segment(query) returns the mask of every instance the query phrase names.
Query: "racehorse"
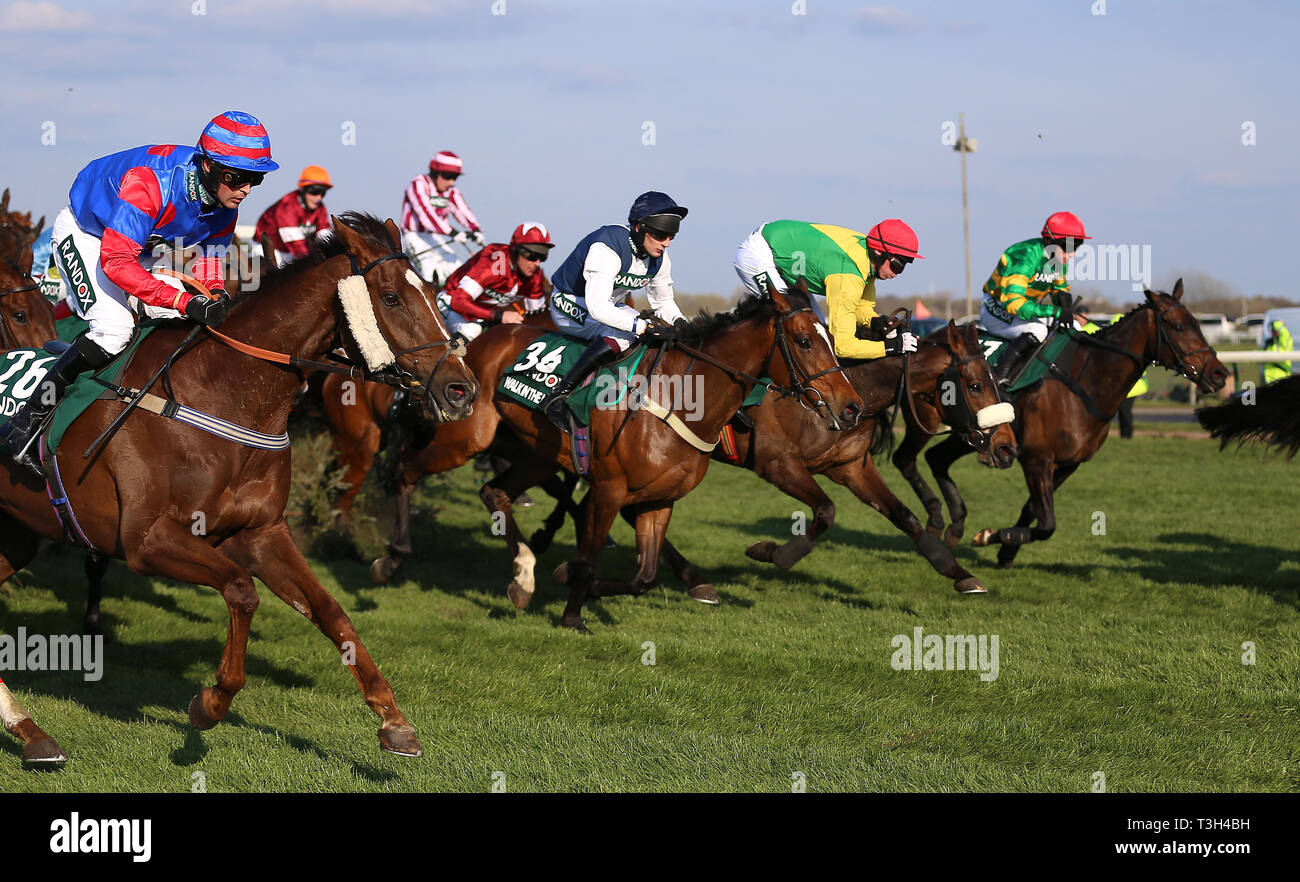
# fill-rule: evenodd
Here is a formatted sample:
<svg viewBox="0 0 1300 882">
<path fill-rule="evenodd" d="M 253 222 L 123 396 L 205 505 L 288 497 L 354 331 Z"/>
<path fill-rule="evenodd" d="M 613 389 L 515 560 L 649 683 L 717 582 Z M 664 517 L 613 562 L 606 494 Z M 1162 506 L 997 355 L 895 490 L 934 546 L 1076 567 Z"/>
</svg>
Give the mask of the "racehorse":
<svg viewBox="0 0 1300 882">
<path fill-rule="evenodd" d="M 646 354 L 631 381 L 650 388 L 651 399 L 634 406 L 594 409 L 590 429 L 590 483 L 577 558 L 556 570 L 556 579 L 572 589 L 560 624 L 585 632 L 580 610 L 586 596 L 646 592 L 654 579 L 663 538 L 675 503 L 700 484 L 711 460 L 704 454 L 761 376 L 770 377 L 780 392 L 806 400 L 832 425 L 847 431 L 862 415 L 862 400 L 845 378 L 829 346 L 829 340 L 803 294 L 769 291 L 769 297 L 747 299 L 730 312 L 696 318 L 676 339 Z M 554 474 L 557 465 L 573 472 L 570 435 L 557 431 L 544 415 L 494 393 L 503 375 L 541 332 L 523 325 L 502 325 L 486 330 L 469 348 L 469 363 L 483 384 L 481 405 L 467 421 L 438 427 L 431 444 L 406 456 L 398 469 L 397 530 L 388 555 L 375 561 L 371 573 L 380 582 L 391 576 L 402 560 L 401 545 L 409 546 L 409 499 L 415 483 L 424 476 L 459 466 L 484 449 L 509 460 L 511 467 L 483 485 L 479 494 L 495 518 L 500 514 L 515 573 L 507 591 L 516 608 L 525 608 L 533 596 L 535 559 L 513 519 L 511 502 L 517 495 Z M 635 527 L 641 568 L 631 581 L 597 580 L 595 564 L 615 516 L 627 506 Z M 686 427 L 673 400 L 654 415 L 655 376 L 699 383 L 700 416 Z M 670 425 L 671 421 L 688 430 L 691 440 Z"/>
<path fill-rule="evenodd" d="M 1050 370 L 1043 382 L 1023 393 L 1016 403 L 1015 433 L 1020 443 L 1019 459 L 1030 494 L 1014 527 L 981 530 L 972 539 L 973 546 L 1000 544 L 998 565 L 1009 568 L 1024 543 L 1047 540 L 1055 532 L 1054 493 L 1079 466 L 1093 457 L 1106 440 L 1111 420 L 1127 394 L 1149 364 L 1159 364 L 1193 381 L 1204 395 L 1222 389 L 1229 372 L 1206 341 L 1195 318 L 1181 302 L 1184 287 L 1180 278 L 1170 294 L 1146 290 L 1144 302 L 1113 324 L 1094 334 L 1074 333 L 1080 349 L 1068 370 Z M 948 470 L 953 462 L 971 450 L 958 439 L 949 439 L 928 450 L 925 457 L 946 499 L 952 522 L 944 532 L 943 505 L 916 468 L 916 458 L 925 440 L 908 436 L 894 460 L 921 498 L 929 515 L 927 529 L 934 536 L 943 535 L 948 545 L 954 548 L 962 536 L 968 510 Z"/>
<path fill-rule="evenodd" d="M 1219 440 L 1221 450 L 1234 440 L 1240 443 L 1257 442 L 1284 450 L 1289 461 L 1300 449 L 1300 375 L 1293 375 L 1234 397 L 1228 404 L 1198 408 L 1195 413 L 1200 424 L 1210 431 L 1212 438 Z"/>
<path fill-rule="evenodd" d="M 321 368 L 320 358 L 342 342 L 359 376 L 384 377 L 418 391 L 431 417 L 456 420 L 470 411 L 478 386 L 432 304 L 431 293 L 410 267 L 395 224 L 364 215 L 345 214 L 335 221 L 336 235 L 301 261 L 268 277 L 263 289 L 234 306 L 220 330 L 162 326 L 145 338 L 118 382 L 129 388 L 148 388 L 158 365 L 170 364 L 162 389 L 190 409 L 219 417 L 278 443 L 255 447 L 216 437 L 194 426 L 131 412 L 113 438 L 84 461 L 76 455 L 125 410 L 117 401 L 97 400 L 66 432 L 57 458 L 44 457 L 53 480 L 62 480 L 78 532 L 88 544 L 125 561 L 133 572 L 211 586 L 221 593 L 231 617 L 215 685 L 203 688 L 188 705 L 191 725 L 202 731 L 222 720 L 245 681 L 245 652 L 252 618 L 259 602 L 254 576 L 326 634 L 346 658 L 367 703 L 383 720 L 378 736 L 383 749 L 402 755 L 421 756 L 420 740 L 342 608 L 317 579 L 293 541 L 284 514 L 289 488 L 288 413 L 305 370 Z M 33 559 L 41 535 L 67 542 L 64 525 L 46 497 L 46 483 L 22 467 L 7 461 L 8 481 L 0 485 L 0 584 Z M 0 705 L 6 729 L 24 741 L 24 760 L 35 763 L 64 761 L 61 749 L 0 686 Z"/>
<path fill-rule="evenodd" d="M 31 242 L 19 247 L 16 254 L 0 253 L 0 347 L 7 349 L 38 346 L 57 337 L 53 305 L 40 293 L 40 286 L 31 279 L 33 256 Z M 0 245 L 5 241 L 4 232 L 0 230 Z"/>
<path fill-rule="evenodd" d="M 734 457 L 719 449 L 713 453 L 714 460 L 749 469 L 808 506 L 814 514 L 805 534 L 797 535 L 782 545 L 769 541 L 754 543 L 745 551 L 748 557 L 789 570 L 812 550 L 818 537 L 833 526 L 837 512 L 833 503 L 813 477 L 821 474 L 844 486 L 902 530 L 937 571 L 952 579 L 959 593 L 985 593 L 979 580 L 959 565 L 948 548 L 924 531 L 917 517 L 892 493 L 875 467 L 873 455 L 882 451 L 892 430 L 882 415 L 896 401 L 910 424 L 934 434 L 945 421 L 979 452 L 979 460 L 989 467 L 1008 468 L 1016 461 L 1016 442 L 1010 426 L 1011 406 L 1000 402 L 996 381 L 982 353 L 973 324 L 958 327 L 950 323 L 922 340 L 916 353 L 906 357 L 907 384 L 902 384 L 905 356 L 894 356 L 857 362 L 845 367 L 845 376 L 863 399 L 866 416 L 850 431 L 834 432 L 792 399 L 777 398 L 747 410 L 753 428 L 734 431 Z M 693 598 L 708 603 L 717 603 L 716 591 L 699 572 L 666 539 L 662 552 Z M 547 518 L 545 544 L 564 518 Z"/>
</svg>

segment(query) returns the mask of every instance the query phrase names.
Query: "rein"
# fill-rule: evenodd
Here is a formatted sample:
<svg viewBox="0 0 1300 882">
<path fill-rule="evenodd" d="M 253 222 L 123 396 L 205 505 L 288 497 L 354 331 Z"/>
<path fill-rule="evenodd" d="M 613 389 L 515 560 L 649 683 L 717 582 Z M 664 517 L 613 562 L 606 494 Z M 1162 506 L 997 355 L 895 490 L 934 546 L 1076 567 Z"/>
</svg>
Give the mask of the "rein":
<svg viewBox="0 0 1300 882">
<path fill-rule="evenodd" d="M 264 349 L 232 338 L 210 326 L 205 326 L 208 333 L 218 341 L 241 353 L 261 360 L 294 368 L 302 372 L 322 371 L 344 375 L 354 379 L 370 381 L 414 391 L 423 385 L 407 371 L 389 368 L 376 372 L 341 358 L 342 363 L 317 361 L 273 350 Z M 466 355 L 464 339 L 458 334 L 445 341 L 437 341 L 406 349 L 393 354 L 395 359 L 411 353 L 438 347 L 449 347 L 434 367 L 434 374 L 447 357 Z M 410 260 L 409 256 L 402 252 L 395 252 L 376 259 L 362 267 L 353 254 L 348 254 L 353 275 L 362 277 L 376 266 L 390 260 Z M 160 267 L 155 273 L 176 278 L 212 300 L 213 296 L 209 288 L 188 274 Z"/>
</svg>

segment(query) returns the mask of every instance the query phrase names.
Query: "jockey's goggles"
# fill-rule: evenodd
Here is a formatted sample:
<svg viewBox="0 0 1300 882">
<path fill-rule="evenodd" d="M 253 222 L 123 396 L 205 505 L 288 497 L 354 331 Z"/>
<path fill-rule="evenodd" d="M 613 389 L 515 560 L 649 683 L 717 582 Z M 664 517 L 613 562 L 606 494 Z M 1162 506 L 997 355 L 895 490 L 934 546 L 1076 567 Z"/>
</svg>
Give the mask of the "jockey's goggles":
<svg viewBox="0 0 1300 882">
<path fill-rule="evenodd" d="M 460 173 L 442 171 L 438 171 L 434 173 L 440 177 L 453 181 L 457 180 L 460 176 Z"/>
<path fill-rule="evenodd" d="M 890 266 L 895 274 L 902 273 L 906 266 L 913 262 L 913 258 L 909 257 L 895 256 L 890 256 L 889 260 Z"/>
<path fill-rule="evenodd" d="M 312 195 L 318 195 L 323 196 L 330 188 L 327 186 L 317 185 L 313 185 L 302 188 L 305 194 Z"/>
<path fill-rule="evenodd" d="M 264 173 L 222 168 L 218 174 L 218 181 L 231 189 L 238 189 L 249 183 L 253 187 L 260 185 L 265 177 Z"/>
<path fill-rule="evenodd" d="M 520 248 L 519 253 L 522 258 L 538 262 L 545 262 L 548 255 L 547 251 L 538 252 L 525 248 Z"/>
</svg>

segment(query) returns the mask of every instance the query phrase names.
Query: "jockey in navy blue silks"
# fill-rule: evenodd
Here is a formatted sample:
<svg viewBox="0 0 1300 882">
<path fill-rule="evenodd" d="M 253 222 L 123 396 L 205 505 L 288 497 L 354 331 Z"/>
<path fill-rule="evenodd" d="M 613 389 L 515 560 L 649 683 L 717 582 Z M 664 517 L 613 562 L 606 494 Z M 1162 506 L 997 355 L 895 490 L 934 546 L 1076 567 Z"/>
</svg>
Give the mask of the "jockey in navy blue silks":
<svg viewBox="0 0 1300 882">
<path fill-rule="evenodd" d="M 138 312 L 157 318 L 184 316 L 203 324 L 218 325 L 229 307 L 221 269 L 225 248 L 230 245 L 240 204 L 267 173 L 279 167 L 271 158 L 269 137 L 258 119 L 244 112 L 228 111 L 208 122 L 196 146 L 156 145 L 134 148 L 94 160 L 79 173 L 70 191 L 69 206 L 58 214 L 52 228 L 53 254 L 60 270 L 62 293 L 72 311 L 90 324 L 54 362 L 33 395 L 0 430 L 0 444 L 40 475 L 40 468 L 25 450 L 68 386 L 84 371 L 101 367 L 130 343 Z M 178 281 L 152 274 L 155 242 L 177 250 L 198 249 L 191 273 L 212 291 L 212 298 L 189 294 Z"/>
<path fill-rule="evenodd" d="M 662 192 L 651 191 L 638 195 L 629 212 L 628 225 L 605 225 L 583 238 L 551 278 L 554 286 L 550 302 L 550 313 L 561 334 L 591 341 L 571 370 L 537 406 L 563 431 L 569 428 L 563 400 L 591 370 L 627 351 L 639 339 L 654 334 L 650 322 L 624 302 L 629 295 L 644 289 L 656 317 L 671 326 L 686 321 L 674 299 L 667 248 L 688 211 Z"/>
</svg>

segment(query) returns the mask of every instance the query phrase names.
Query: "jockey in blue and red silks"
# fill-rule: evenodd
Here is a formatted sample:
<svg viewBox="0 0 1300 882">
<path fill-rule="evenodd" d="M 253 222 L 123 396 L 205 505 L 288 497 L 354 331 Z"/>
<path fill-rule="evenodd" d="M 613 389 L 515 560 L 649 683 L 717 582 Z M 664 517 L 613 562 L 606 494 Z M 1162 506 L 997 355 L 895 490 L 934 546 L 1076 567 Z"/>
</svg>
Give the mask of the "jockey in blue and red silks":
<svg viewBox="0 0 1300 882">
<path fill-rule="evenodd" d="M 195 147 L 160 145 L 138 147 L 94 160 L 79 173 L 70 191 L 70 204 L 57 215 L 52 228 L 53 254 L 62 275 L 62 292 L 72 311 L 91 325 L 53 363 L 32 397 L 0 431 L 0 444 L 15 454 L 24 450 L 71 382 L 84 371 L 101 367 L 127 346 L 134 332 L 137 311 L 152 317 L 188 317 L 203 324 L 217 325 L 230 305 L 222 277 L 222 257 L 232 240 L 239 205 L 268 172 L 276 169 L 266 130 L 253 115 L 231 110 L 210 121 Z M 198 249 L 191 274 L 213 292 L 213 299 L 190 294 L 174 279 L 160 277 L 148 271 L 155 261 L 152 249 L 163 243 L 175 249 Z M 22 461 L 40 473 L 31 457 L 23 456 Z"/>
</svg>

